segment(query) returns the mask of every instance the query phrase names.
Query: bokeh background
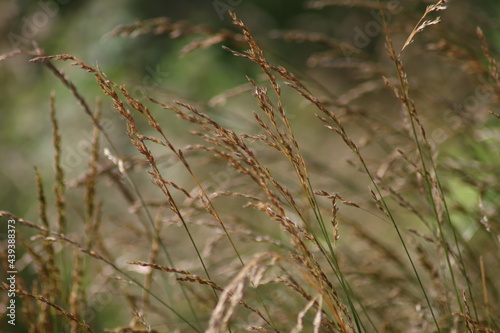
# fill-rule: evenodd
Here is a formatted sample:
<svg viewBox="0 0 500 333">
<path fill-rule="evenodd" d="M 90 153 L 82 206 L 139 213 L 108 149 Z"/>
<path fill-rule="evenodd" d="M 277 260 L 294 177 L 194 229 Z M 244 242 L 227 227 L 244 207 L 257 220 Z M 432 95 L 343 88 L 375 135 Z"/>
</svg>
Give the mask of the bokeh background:
<svg viewBox="0 0 500 333">
<path fill-rule="evenodd" d="M 219 93 L 237 85 L 246 83 L 245 75 L 255 73 L 256 67 L 230 55 L 217 44 L 207 50 L 193 52 L 182 58 L 177 55 L 195 36 L 176 39 L 148 34 L 135 38 L 106 37 L 119 25 L 130 25 L 137 21 L 163 16 L 209 26 L 216 30 L 225 28 L 233 29 L 226 9 L 234 9 L 251 29 L 263 47 L 278 64 L 291 66 L 301 78 L 313 80 L 335 97 L 349 90 L 356 81 L 359 73 L 340 68 L 343 63 L 312 67 L 319 60 L 308 58 L 315 52 L 327 50 L 326 46 L 307 43 L 299 45 L 276 38 L 278 30 L 299 30 L 319 33 L 339 41 L 366 43 L 356 30 L 362 28 L 376 16 L 368 10 L 349 6 L 331 6 L 319 10 L 307 7 L 308 1 L 254 1 L 246 0 L 230 2 L 194 1 L 85 1 L 73 0 L 55 1 L 3 0 L 0 5 L 1 54 L 20 48 L 32 49 L 35 41 L 48 55 L 69 53 L 90 64 L 99 65 L 114 81 L 125 83 L 139 97 L 143 93 L 181 97 L 187 100 L 206 102 Z M 66 160 L 76 176 L 85 149 L 81 136 L 92 132 L 90 126 L 69 93 L 44 67 L 28 62 L 29 56 L 18 56 L 2 63 L 0 67 L 2 94 L 0 132 L 2 161 L 0 176 L 2 206 L 19 215 L 33 216 L 36 209 L 32 166 L 37 165 L 45 176 L 51 175 L 52 151 L 48 105 L 50 93 L 55 91 L 61 124 L 65 131 Z M 435 29 L 446 29 L 446 33 L 464 48 L 477 54 L 481 53 L 475 33 L 476 26 L 481 26 L 494 50 L 500 43 L 500 5 L 494 0 L 450 2 L 450 9 L 443 14 L 446 25 Z M 409 64 L 423 74 L 420 80 L 433 91 L 447 83 L 439 95 L 453 103 L 461 103 L 469 94 L 473 94 L 474 84 L 439 66 L 433 66 L 432 58 L 422 58 Z M 416 23 L 429 1 L 392 1 L 405 15 L 395 16 L 393 29 L 397 30 L 412 13 Z M 65 72 L 91 97 L 98 93 L 92 77 L 66 65 Z M 362 49 L 363 56 L 375 59 L 386 57 L 383 36 L 377 33 Z M 112 123 L 117 121 L 113 112 L 106 111 L 104 115 Z M 417 50 L 412 56 L 421 58 L 423 50 Z M 123 132 L 118 124 L 115 130 Z M 125 141 L 123 149 L 128 149 Z"/>
<path fill-rule="evenodd" d="M 225 9 L 233 9 L 251 30 L 271 61 L 287 68 L 311 86 L 320 95 L 348 102 L 359 108 L 370 106 L 371 116 L 389 120 L 398 113 L 398 102 L 384 86 L 380 77 L 391 65 L 385 49 L 383 33 L 375 31 L 367 37 L 366 30 L 369 22 L 379 22 L 375 1 L 338 1 L 338 6 L 315 7 L 321 2 L 292 0 L 187 1 L 89 0 L 50 0 L 32 1 L 0 0 L 0 54 L 6 54 L 18 48 L 32 49 L 35 42 L 47 55 L 69 54 L 94 66 L 98 66 L 115 82 L 125 84 L 139 100 L 146 94 L 165 101 L 179 100 L 198 105 L 217 120 L 230 123 L 235 128 L 246 129 L 245 115 L 257 107 L 251 96 L 239 96 L 225 103 L 215 104 L 212 98 L 227 90 L 247 83 L 246 76 L 258 78 L 260 74 L 255 65 L 234 56 L 222 49 L 220 43 L 179 56 L 184 46 L 201 36 L 195 34 L 176 38 L 166 35 L 147 34 L 127 37 L 109 35 L 116 27 L 162 16 L 209 27 L 215 31 L 222 29 L 236 31 Z M 78 179 L 87 168 L 88 149 L 92 131 L 92 124 L 64 86 L 42 65 L 29 62 L 30 56 L 20 55 L 0 62 L 0 186 L 0 208 L 31 220 L 37 220 L 36 189 L 33 166 L 38 167 L 46 184 L 49 201 L 54 201 L 50 191 L 53 180 L 53 150 L 49 110 L 49 96 L 54 92 L 58 117 L 63 137 L 62 162 L 69 180 Z M 443 24 L 429 28 L 440 32 L 435 34 L 424 31 L 404 55 L 416 92 L 416 98 L 423 97 L 421 108 L 431 127 L 440 131 L 430 133 L 451 157 L 465 154 L 461 147 L 452 143 L 458 132 L 448 130 L 449 122 L 443 118 L 443 109 L 459 110 L 467 121 L 457 125 L 467 131 L 468 125 L 484 121 L 492 100 L 473 99 L 480 81 L 467 75 L 469 70 L 457 71 L 457 65 L 444 61 L 427 49 L 426 45 L 440 42 L 435 36 L 446 37 L 467 52 L 480 58 L 482 53 L 475 29 L 481 25 L 494 55 L 500 48 L 500 2 L 493 0 L 449 1 L 449 9 L 442 14 Z M 103 118 L 118 150 L 125 156 L 135 152 L 126 135 L 124 123 L 98 89 L 93 76 L 63 63 L 57 63 L 85 96 L 91 105 L 95 105 L 97 95 L 102 97 Z M 396 6 L 390 24 L 397 49 L 403 44 L 409 31 L 431 1 L 419 0 L 383 1 L 385 6 Z M 298 129 L 298 138 L 307 148 L 324 145 L 323 137 L 326 133 L 309 124 L 314 118 L 302 116 L 303 102 L 301 98 L 291 96 L 288 102 L 298 107 L 291 108 L 292 122 Z M 340 182 L 348 196 L 355 195 L 360 187 L 366 189 L 366 181 L 352 176 L 352 169 L 347 161 L 348 150 L 339 147 L 336 156 L 326 156 L 317 163 L 328 163 L 328 159 L 338 161 L 336 172 L 342 176 L 328 185 L 335 186 Z M 168 131 L 179 145 L 189 143 L 188 125 L 177 122 Z M 499 139 L 499 126 L 489 119 L 482 140 Z M 111 214 L 120 215 L 124 204 L 118 200 L 107 203 L 105 210 Z M 456 184 L 461 200 L 466 201 L 475 195 L 464 186 Z M 83 208 L 74 203 L 70 216 L 77 224 Z M 360 98 L 351 90 L 361 82 L 370 82 Z M 320 43 L 313 43 L 296 31 L 315 33 Z M 167 114 L 159 117 L 163 123 L 175 122 L 175 116 Z M 209 180 L 219 170 L 208 167 L 204 171 Z M 82 193 L 69 187 L 68 195 L 78 198 Z M 358 8 L 358 4 L 368 4 L 374 9 Z M 370 153 L 375 158 L 379 152 L 375 149 Z M 340 145 L 340 141 L 331 143 L 332 147 Z M 355 52 L 349 45 L 358 47 Z M 377 67 L 381 62 L 386 68 Z"/>
<path fill-rule="evenodd" d="M 125 83 L 138 98 L 144 93 L 156 96 L 167 96 L 205 103 L 218 94 L 235 86 L 247 83 L 244 75 L 257 73 L 255 66 L 232 56 L 217 44 L 207 50 L 193 52 L 179 59 L 179 51 L 197 36 L 176 39 L 148 34 L 134 38 L 106 37 L 118 26 L 132 24 L 137 21 L 163 16 L 209 26 L 215 29 L 234 29 L 225 9 L 233 9 L 250 28 L 262 46 L 276 63 L 291 66 L 301 78 L 312 81 L 333 96 L 340 96 L 355 84 L 359 74 L 334 63 L 314 67 L 308 66 L 319 60 L 309 58 L 312 54 L 329 48 L 309 43 L 300 45 L 277 38 L 278 31 L 295 30 L 317 32 L 339 41 L 365 43 L 355 28 L 362 28 L 376 16 L 368 10 L 349 6 L 332 6 L 321 9 L 306 8 L 308 1 L 234 1 L 235 6 L 223 1 L 219 4 L 209 1 L 81 1 L 77 0 L 53 1 L 13 1 L 5 0 L 0 3 L 1 54 L 6 54 L 18 48 L 32 49 L 34 41 L 48 54 L 70 54 L 90 64 L 99 65 L 114 81 Z M 49 96 L 54 90 L 67 151 L 64 157 L 69 167 L 69 174 L 76 175 L 85 153 L 85 142 L 92 130 L 85 117 L 65 88 L 42 66 L 27 62 L 31 57 L 22 55 L 3 62 L 0 67 L 2 92 L 1 115 L 1 184 L 0 201 L 4 207 L 19 215 L 35 216 L 36 208 L 33 174 L 33 166 L 37 165 L 45 176 L 50 175 L 53 151 L 49 115 Z M 500 6 L 496 1 L 450 1 L 450 8 L 443 15 L 446 25 L 435 29 L 443 29 L 465 49 L 481 54 L 475 31 L 476 26 L 481 26 L 494 50 L 500 43 Z M 430 91 L 447 84 L 438 94 L 452 103 L 460 103 L 469 94 L 473 94 L 474 84 L 457 78 L 461 73 L 450 73 L 439 66 L 433 66 L 432 58 L 423 58 L 409 64 L 410 70 L 418 69 Z M 68 66 L 63 66 L 67 74 L 89 96 L 95 96 L 97 92 L 93 77 Z M 363 56 L 376 58 L 386 57 L 383 36 L 379 33 L 362 48 Z M 413 12 L 416 23 L 429 1 L 402 1 L 393 2 L 399 4 L 405 19 Z M 103 116 L 109 120 L 113 130 L 123 132 L 114 113 L 106 111 Z M 398 18 L 395 14 L 394 30 L 398 30 Z M 422 49 L 410 56 L 421 57 Z M 123 138 L 123 149 L 127 149 L 127 139 Z"/>
</svg>

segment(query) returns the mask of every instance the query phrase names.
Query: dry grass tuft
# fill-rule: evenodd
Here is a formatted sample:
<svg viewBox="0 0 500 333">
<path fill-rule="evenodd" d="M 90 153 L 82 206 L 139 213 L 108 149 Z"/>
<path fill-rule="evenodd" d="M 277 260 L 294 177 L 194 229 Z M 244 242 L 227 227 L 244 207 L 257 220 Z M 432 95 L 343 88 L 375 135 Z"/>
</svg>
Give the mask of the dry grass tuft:
<svg viewBox="0 0 500 333">
<path fill-rule="evenodd" d="M 337 98 L 319 88 L 320 84 L 273 63 L 248 26 L 234 12 L 230 13 L 235 32 L 161 17 L 117 28 L 106 37 L 138 37 L 144 34 L 167 35 L 171 38 L 200 36 L 181 50 L 181 55 L 224 42 L 223 50 L 256 65 L 262 74 L 199 105 L 147 96 L 143 101 L 133 97 L 131 89 L 112 80 L 104 71 L 67 54 L 46 56 L 42 50 L 18 50 L 0 57 L 0 61 L 25 53 L 35 56 L 30 61 L 44 65 L 69 91 L 90 121 L 93 131 L 84 174 L 69 180 L 61 161 L 64 132 L 59 123 L 55 95 L 51 94 L 49 108 L 54 152 L 54 203 L 46 193 L 40 171 L 35 167 L 39 211 L 37 223 L 0 210 L 0 217 L 17 220 L 24 265 L 19 269 L 36 277 L 29 285 L 20 277 L 16 293 L 23 298 L 23 315 L 34 318 L 29 332 L 84 331 L 133 332 L 402 332 L 494 332 L 499 330 L 500 297 L 498 248 L 499 242 L 499 158 L 493 144 L 473 141 L 500 114 L 480 108 L 472 111 L 453 110 L 445 117 L 458 124 L 440 123 L 430 109 L 443 110 L 444 96 L 426 99 L 428 91 L 414 84 L 414 46 L 439 55 L 469 76 L 489 78 L 481 87 L 490 95 L 482 102 L 491 106 L 498 98 L 500 83 L 495 55 L 480 27 L 476 31 L 485 61 L 479 59 L 433 30 L 440 19 L 428 17 L 447 10 L 447 2 L 442 0 L 427 6 L 416 25 L 406 24 L 400 50 L 396 51 L 386 14 L 390 5 L 384 1 L 308 1 L 307 7 L 318 10 L 330 6 L 353 6 L 360 10 L 379 10 L 388 58 L 374 63 L 348 48 L 354 56 L 343 69 L 360 73 Z M 327 50 L 310 56 L 317 66 L 332 67 L 330 62 L 346 44 L 324 34 L 297 30 L 271 33 L 272 38 L 320 45 Z M 92 75 L 105 98 L 92 108 L 79 88 L 58 66 L 64 61 Z M 123 120 L 124 130 L 137 154 L 125 157 L 103 125 L 102 114 L 112 111 Z M 98 306 L 97 297 L 106 295 L 105 307 L 128 314 L 128 321 L 116 327 L 102 327 L 99 320 L 87 320 L 86 314 Z M 219 118 L 212 109 L 246 95 L 254 99 L 253 112 L 244 113 L 242 125 L 228 122 L 240 109 Z M 164 113 L 170 113 L 191 129 L 187 146 L 170 131 L 177 123 L 164 123 Z M 435 143 L 437 125 L 446 129 L 446 144 Z M 425 29 L 440 42 L 419 35 Z M 111 211 L 114 203 L 122 204 L 123 211 Z M 307 131 L 319 132 L 319 141 Z M 436 58 L 429 68 L 441 66 Z M 82 198 L 76 201 L 70 191 Z M 143 181 L 145 175 L 153 185 Z"/>
</svg>

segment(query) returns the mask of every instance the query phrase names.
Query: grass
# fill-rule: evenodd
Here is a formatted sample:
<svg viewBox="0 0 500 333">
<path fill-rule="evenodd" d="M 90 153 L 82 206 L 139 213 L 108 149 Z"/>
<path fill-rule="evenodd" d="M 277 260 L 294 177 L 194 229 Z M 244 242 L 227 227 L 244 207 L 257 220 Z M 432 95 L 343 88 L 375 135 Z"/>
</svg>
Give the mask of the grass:
<svg viewBox="0 0 500 333">
<path fill-rule="evenodd" d="M 381 28 L 388 57 L 378 63 L 352 58 L 339 66 L 369 72 L 342 96 L 333 96 L 318 79 L 276 64 L 234 12 L 230 14 L 235 30 L 218 31 L 203 26 L 161 18 L 117 28 L 109 36 L 125 36 L 149 33 L 182 36 L 201 35 L 182 50 L 182 55 L 223 42 L 226 51 L 256 65 L 262 74 L 202 105 L 153 97 L 137 100 L 126 86 L 114 82 L 103 70 L 69 55 L 46 56 L 41 49 L 15 51 L 0 58 L 4 60 L 25 52 L 33 56 L 31 61 L 49 69 L 73 95 L 94 128 L 85 174 L 75 180 L 67 179 L 61 160 L 63 135 L 54 93 L 49 104 L 53 136 L 55 181 L 53 185 L 54 203 L 49 203 L 41 173 L 35 168 L 39 207 L 39 222 L 29 221 L 3 210 L 0 215 L 19 222 L 18 244 L 32 280 L 19 277 L 16 289 L 29 332 L 98 332 L 104 329 L 113 332 L 499 332 L 498 227 L 498 138 L 475 140 L 487 128 L 498 128 L 498 114 L 480 109 L 452 111 L 454 126 L 434 120 L 433 116 L 444 114 L 444 109 L 428 110 L 435 101 L 414 87 L 405 56 L 423 34 L 435 29 L 440 20 L 432 16 L 447 10 L 445 0 L 428 6 L 401 43 L 393 41 L 394 32 L 383 11 Z M 482 103 L 494 103 L 500 89 L 500 81 L 494 55 L 480 27 L 476 35 L 483 54 L 471 54 L 440 35 L 422 45 L 472 78 L 481 78 Z M 65 61 L 93 75 L 105 98 L 124 121 L 124 130 L 138 154 L 129 156 L 122 154 L 100 121 L 104 108 L 100 100 L 93 108 L 78 87 L 59 69 Z M 332 48 L 343 46 L 323 35 L 294 31 L 273 34 L 284 39 L 325 44 Z M 253 95 L 255 112 L 227 112 L 220 121 L 212 111 L 220 104 L 247 100 Z M 177 123 L 162 123 L 163 113 L 173 113 L 191 128 L 188 145 L 170 133 Z M 310 57 L 326 64 L 333 53 L 323 52 Z M 116 311 L 112 326 L 103 322 L 106 311 Z M 80 200 L 67 196 L 71 188 L 79 189 Z M 446 140 L 437 140 L 436 131 L 445 127 Z M 123 203 L 122 212 L 110 211 L 106 206 L 116 207 L 116 201 Z M 356 6 L 373 10 L 373 2 L 360 2 Z M 309 126 L 321 139 L 302 134 Z M 316 0 L 317 8 L 333 5 Z M 375 93 L 385 94 L 381 105 Z"/>
</svg>

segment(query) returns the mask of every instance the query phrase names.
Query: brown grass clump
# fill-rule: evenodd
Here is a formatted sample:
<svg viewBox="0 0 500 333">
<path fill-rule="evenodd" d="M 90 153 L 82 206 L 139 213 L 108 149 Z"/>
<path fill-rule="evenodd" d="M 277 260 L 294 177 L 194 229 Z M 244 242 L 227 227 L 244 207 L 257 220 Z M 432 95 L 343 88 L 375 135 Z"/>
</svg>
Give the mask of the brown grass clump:
<svg viewBox="0 0 500 333">
<path fill-rule="evenodd" d="M 204 105 L 149 96 L 142 101 L 133 96 L 130 89 L 113 81 L 102 69 L 65 54 L 46 56 L 42 50 L 10 52 L 1 61 L 24 52 L 33 55 L 32 62 L 47 67 L 73 95 L 94 128 L 85 173 L 77 180 L 68 179 L 60 158 L 64 129 L 59 126 L 54 93 L 49 104 L 55 154 L 54 213 L 50 207 L 41 173 L 35 168 L 39 207 L 39 222 L 31 222 L 2 210 L 0 216 L 18 221 L 18 245 L 35 280 L 29 283 L 19 277 L 16 293 L 22 300 L 22 315 L 33 319 L 28 324 L 29 332 L 92 332 L 102 330 L 103 308 L 129 312 L 129 320 L 105 329 L 110 332 L 468 332 L 499 332 L 498 228 L 499 166 L 498 152 L 489 144 L 469 140 L 483 130 L 486 122 L 498 122 L 499 114 L 480 109 L 447 111 L 448 123 L 442 124 L 427 109 L 442 107 L 447 101 L 424 99 L 426 93 L 413 85 L 412 46 L 432 52 L 436 62 L 452 61 L 467 75 L 484 78 L 478 89 L 489 93 L 483 103 L 493 105 L 500 89 L 496 57 L 480 27 L 476 33 L 482 52 L 480 59 L 434 32 L 441 40 L 429 40 L 427 33 L 441 21 L 435 14 L 447 11 L 447 1 L 431 3 L 410 30 L 388 20 L 390 5 L 371 1 L 309 1 L 308 8 L 350 5 L 361 10 L 378 10 L 388 58 L 377 63 L 367 59 L 361 49 L 324 35 L 300 31 L 272 32 L 272 37 L 303 43 L 317 43 L 328 49 L 308 56 L 310 65 L 351 69 L 358 80 L 338 96 L 331 96 L 320 81 L 275 64 L 244 22 L 231 12 L 232 23 L 237 32 L 159 18 L 117 28 L 107 37 L 167 34 L 171 38 L 202 35 L 182 49 L 181 55 L 222 43 L 225 51 L 257 65 L 263 76 L 247 77 L 248 83 L 217 95 Z M 65 61 L 93 75 L 105 99 L 92 108 L 81 91 L 58 67 Z M 101 116 L 106 110 L 106 100 L 124 121 L 124 130 L 139 155 L 124 156 L 102 124 Z M 211 108 L 249 93 L 255 100 L 253 113 L 234 111 L 235 119 L 244 119 L 234 126 L 211 113 Z M 191 128 L 188 146 L 171 134 L 171 124 L 160 121 L 164 113 L 172 113 Z M 124 202 L 123 212 L 106 212 L 107 200 Z M 438 126 L 443 126 L 451 148 L 436 139 Z M 70 202 L 69 189 L 81 191 L 81 202 Z M 309 126 L 321 136 L 319 140 L 302 133 Z M 81 225 L 75 223 L 72 207 L 79 205 Z M 145 173 L 155 188 L 149 188 L 139 179 Z M 338 61 L 338 47 L 351 56 Z M 459 159 L 448 151 L 466 154 Z M 375 93 L 384 94 L 382 105 Z M 473 193 L 463 199 L 459 192 Z M 222 171 L 210 174 L 206 169 Z"/>
</svg>

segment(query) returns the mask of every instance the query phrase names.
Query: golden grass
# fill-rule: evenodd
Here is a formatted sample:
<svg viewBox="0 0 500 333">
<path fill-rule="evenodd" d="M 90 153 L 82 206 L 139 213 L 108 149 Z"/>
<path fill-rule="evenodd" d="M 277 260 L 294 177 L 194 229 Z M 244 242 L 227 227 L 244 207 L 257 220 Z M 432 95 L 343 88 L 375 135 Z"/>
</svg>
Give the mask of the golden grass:
<svg viewBox="0 0 500 333">
<path fill-rule="evenodd" d="M 150 97 L 144 103 L 133 97 L 127 87 L 114 82 L 99 68 L 87 64 L 70 55 L 45 56 L 42 51 L 15 51 L 0 58 L 4 60 L 24 52 L 37 56 L 30 61 L 43 64 L 68 88 L 95 128 L 85 175 L 73 182 L 67 179 L 61 161 L 63 129 L 58 125 L 54 94 L 50 98 L 50 118 L 53 129 L 55 214 L 50 213 L 40 172 L 35 168 L 39 207 L 39 223 L 31 222 L 2 211 L 0 216 L 18 220 L 24 255 L 33 260 L 29 268 L 38 278 L 29 291 L 21 278 L 16 293 L 23 298 L 23 314 L 35 318 L 29 325 L 30 332 L 82 331 L 93 332 L 94 322 L 85 316 L 95 306 L 95 296 L 107 292 L 110 299 L 104 306 L 119 306 L 130 312 L 130 322 L 106 330 L 112 332 L 401 332 L 498 331 L 499 296 L 497 275 L 499 230 L 493 220 L 500 215 L 492 204 L 500 191 L 497 185 L 485 189 L 484 179 L 468 174 L 467 183 L 480 194 L 480 206 L 468 209 L 455 200 L 449 180 L 462 176 L 454 166 L 441 163 L 439 145 L 432 145 L 427 117 L 419 107 L 403 56 L 424 29 L 432 29 L 440 20 L 426 20 L 429 14 L 445 10 L 445 0 L 429 6 L 397 51 L 384 17 L 386 47 L 394 72 L 385 71 L 378 84 L 362 82 L 340 100 L 326 97 L 285 67 L 272 64 L 248 28 L 234 13 L 230 14 L 239 33 L 160 18 L 117 28 L 108 37 L 155 33 L 177 38 L 187 35 L 203 35 L 182 50 L 182 54 L 226 42 L 225 50 L 258 65 L 265 79 L 248 78 L 248 84 L 220 94 L 208 104 L 213 106 L 250 91 L 258 109 L 249 119 L 248 131 L 240 133 L 194 105 Z M 290 119 L 293 106 L 287 102 L 291 95 L 305 99 L 310 117 L 331 134 L 354 158 L 351 178 L 364 177 L 369 188 L 358 193 L 345 189 L 336 190 L 326 179 L 336 179 L 336 168 L 325 164 L 322 154 L 331 154 L 329 146 L 312 148 L 298 136 L 301 124 Z M 102 102 L 92 109 L 74 83 L 55 65 L 65 60 L 94 76 L 102 92 L 125 122 L 127 135 L 140 156 L 123 157 L 101 124 Z M 386 118 L 347 104 L 379 88 L 383 81 L 402 106 L 401 118 L 387 124 Z M 432 48 L 458 61 L 473 62 L 478 74 L 490 77 L 489 89 L 498 96 L 500 84 L 497 65 L 482 30 L 476 30 L 487 63 L 452 51 L 451 47 Z M 193 128 L 193 144 L 181 147 L 170 134 L 169 125 L 159 122 L 161 112 L 172 112 Z M 69 218 L 68 183 L 82 190 L 83 224 L 79 227 Z M 229 182 L 215 192 L 208 188 L 202 169 L 227 165 Z M 274 33 L 274 37 L 318 43 L 334 47 L 341 45 L 323 35 L 293 32 Z M 122 195 L 129 206 L 122 209 L 120 225 L 110 224 L 111 216 L 105 216 L 103 206 L 116 195 Z M 462 214 L 470 217 L 482 242 L 468 239 L 457 220 Z M 159 148 L 183 167 L 183 176 L 170 173 L 163 157 L 154 153 Z M 136 173 L 146 173 L 157 191 L 144 190 L 145 184 L 138 184 Z M 359 139 L 352 120 L 361 122 L 372 137 Z M 387 147 L 382 158 L 370 150 L 370 143 L 378 140 Z M 342 1 L 315 1 L 308 4 L 313 8 L 346 4 Z M 106 194 L 99 185 L 108 177 L 115 191 Z M 354 5 L 371 10 L 375 2 L 359 1 Z M 499 179 L 494 167 L 488 171 L 488 182 Z M 28 240 L 22 235 L 29 230 L 35 234 Z M 492 151 L 491 164 L 499 165 Z"/>
</svg>

